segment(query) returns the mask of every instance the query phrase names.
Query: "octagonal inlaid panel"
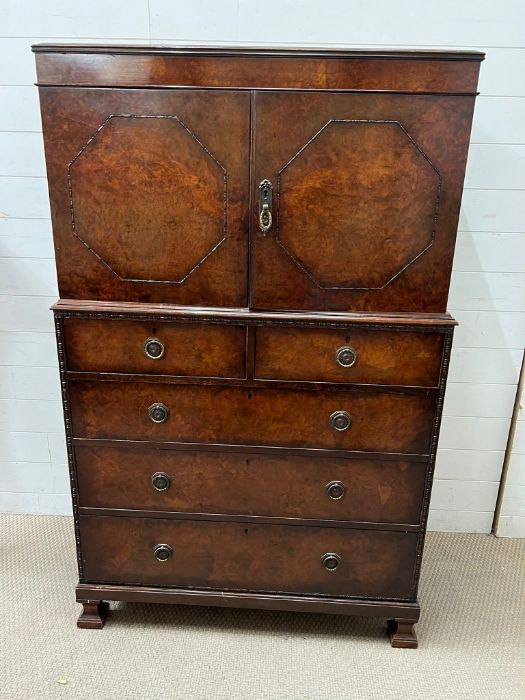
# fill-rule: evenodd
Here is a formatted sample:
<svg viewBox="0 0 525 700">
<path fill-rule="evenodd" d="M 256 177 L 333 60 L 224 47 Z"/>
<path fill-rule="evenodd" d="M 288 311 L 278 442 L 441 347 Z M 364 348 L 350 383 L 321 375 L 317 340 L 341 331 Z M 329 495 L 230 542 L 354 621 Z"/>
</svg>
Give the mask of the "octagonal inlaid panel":
<svg viewBox="0 0 525 700">
<path fill-rule="evenodd" d="M 101 126 L 70 164 L 68 171 L 71 200 L 72 225 L 76 236 L 115 274 L 123 280 L 181 283 L 207 260 L 226 238 L 226 220 L 227 182 L 226 171 L 194 133 L 175 116 L 153 116 L 111 115 Z"/>
<path fill-rule="evenodd" d="M 280 170 L 278 182 L 278 223 L 277 240 L 289 256 L 318 287 L 330 289 L 382 289 L 423 254 L 433 243 L 438 212 L 441 183 L 440 175 L 423 151 L 398 121 L 331 120 Z"/>
</svg>

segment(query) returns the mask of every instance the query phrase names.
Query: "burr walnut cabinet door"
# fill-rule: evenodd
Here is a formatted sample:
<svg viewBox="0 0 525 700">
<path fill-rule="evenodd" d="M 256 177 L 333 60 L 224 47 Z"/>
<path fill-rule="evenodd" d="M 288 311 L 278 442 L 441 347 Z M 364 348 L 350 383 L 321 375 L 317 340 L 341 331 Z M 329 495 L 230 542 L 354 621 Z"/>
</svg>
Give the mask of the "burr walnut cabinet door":
<svg viewBox="0 0 525 700">
<path fill-rule="evenodd" d="M 313 92 L 257 93 L 255 98 L 252 269 L 254 308 L 267 309 L 445 312 L 474 101 L 473 97 L 325 93 Z"/>
<path fill-rule="evenodd" d="M 399 453 L 428 454 L 432 432 L 435 400 L 433 395 L 378 392 L 259 389 L 155 383 L 75 380 L 69 383 L 73 437 L 191 443 L 282 446 Z"/>
<path fill-rule="evenodd" d="M 400 532 L 241 523 L 102 516 L 80 516 L 80 531 L 85 581 L 114 583 L 278 591 L 392 598 L 407 598 L 411 596 L 418 534 Z"/>
<path fill-rule="evenodd" d="M 60 297 L 211 306 L 244 306 L 247 299 L 247 249 L 249 158 L 249 94 L 239 92 L 196 90 L 111 90 L 41 87 L 40 94 Z"/>
<path fill-rule="evenodd" d="M 419 525 L 428 463 L 415 461 L 347 459 L 340 457 L 308 457 L 291 455 L 125 446 L 88 441 L 74 446 L 80 505 L 84 507 L 240 515 L 406 524 Z"/>
</svg>

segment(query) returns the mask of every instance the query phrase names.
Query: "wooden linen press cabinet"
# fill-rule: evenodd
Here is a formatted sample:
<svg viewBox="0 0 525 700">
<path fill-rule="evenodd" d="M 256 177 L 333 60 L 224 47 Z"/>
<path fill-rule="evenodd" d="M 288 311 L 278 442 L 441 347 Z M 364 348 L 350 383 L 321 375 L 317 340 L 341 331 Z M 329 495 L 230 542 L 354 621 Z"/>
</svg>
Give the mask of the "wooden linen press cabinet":
<svg viewBox="0 0 525 700">
<path fill-rule="evenodd" d="M 393 646 L 416 647 L 417 591 L 454 320 L 445 312 L 481 53 L 471 52 L 332 51 L 41 45 L 35 46 L 60 294 L 55 313 L 80 579 L 75 593 L 83 607 L 79 627 L 102 627 L 110 599 L 387 616 Z"/>
</svg>

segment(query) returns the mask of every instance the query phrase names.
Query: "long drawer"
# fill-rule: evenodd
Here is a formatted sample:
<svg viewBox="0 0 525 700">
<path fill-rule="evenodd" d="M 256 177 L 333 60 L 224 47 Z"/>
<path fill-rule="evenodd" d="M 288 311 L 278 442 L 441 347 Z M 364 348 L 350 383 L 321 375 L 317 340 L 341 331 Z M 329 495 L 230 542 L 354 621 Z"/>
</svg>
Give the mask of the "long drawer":
<svg viewBox="0 0 525 700">
<path fill-rule="evenodd" d="M 64 331 L 68 370 L 110 373 L 141 373 L 145 374 L 206 377 L 244 378 L 246 373 L 245 351 L 246 343 L 246 330 L 243 326 L 212 324 L 202 324 L 132 320 L 80 319 L 64 319 Z"/>
<path fill-rule="evenodd" d="M 280 591 L 355 596 L 401 598 L 410 597 L 418 533 L 408 533 L 278 525 L 252 525 L 247 523 L 215 522 L 124 517 L 80 516 L 80 534 L 84 564 L 84 580 L 95 582 L 251 590 Z"/>
<path fill-rule="evenodd" d="M 267 327 L 258 327 L 256 333 L 256 353 L 255 374 L 256 378 L 285 381 L 312 381 L 323 382 L 436 387 L 439 381 L 443 344 L 443 335 L 438 333 L 394 330 L 365 330 L 353 327 L 337 330 Z"/>
<path fill-rule="evenodd" d="M 426 463 L 391 460 L 373 460 L 273 455 L 262 453 L 243 453 L 127 447 L 86 443 L 75 446 L 75 454 L 80 506 L 103 508 L 248 515 L 409 524 L 419 524 L 426 471 Z"/>
<path fill-rule="evenodd" d="M 427 454 L 429 449 L 434 411 L 434 398 L 423 394 L 377 393 L 365 392 L 262 389 L 252 390 L 236 387 L 174 385 L 159 383 L 96 381 L 75 381 L 69 382 L 73 437 L 283 446 L 383 452 Z"/>
</svg>

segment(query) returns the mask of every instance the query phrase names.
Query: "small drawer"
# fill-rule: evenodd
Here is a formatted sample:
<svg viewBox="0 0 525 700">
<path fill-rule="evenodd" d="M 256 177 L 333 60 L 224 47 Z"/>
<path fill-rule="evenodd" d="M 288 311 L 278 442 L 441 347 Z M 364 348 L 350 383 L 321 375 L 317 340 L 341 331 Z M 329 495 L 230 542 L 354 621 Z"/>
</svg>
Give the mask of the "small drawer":
<svg viewBox="0 0 525 700">
<path fill-rule="evenodd" d="M 260 379 L 323 382 L 434 387 L 438 386 L 443 346 L 443 335 L 438 333 L 371 330 L 355 328 L 336 330 L 259 327 L 256 332 L 256 355 L 255 376 Z"/>
<path fill-rule="evenodd" d="M 412 581 L 418 534 L 400 532 L 241 523 L 102 516 L 80 516 L 80 532 L 85 581 L 105 583 L 263 591 L 279 591 L 333 595 L 404 598 L 412 596 Z"/>
<path fill-rule="evenodd" d="M 298 390 L 167 384 L 163 383 L 96 381 L 73 380 L 68 384 L 74 437 L 183 442 L 283 446 L 383 452 L 428 454 L 433 423 L 435 398 L 427 395 L 379 392 Z"/>
<path fill-rule="evenodd" d="M 126 447 L 87 443 L 76 445 L 75 452 L 80 505 L 86 507 L 225 514 L 406 524 L 419 524 L 427 464 L 422 462 L 384 461 L 322 457 L 318 458 L 250 453 L 203 451 Z"/>
<path fill-rule="evenodd" d="M 77 371 L 109 373 L 124 373 L 206 377 L 245 378 L 246 328 L 241 326 L 214 325 L 148 321 L 87 319 L 64 319 L 64 333 L 68 370 Z"/>
</svg>

